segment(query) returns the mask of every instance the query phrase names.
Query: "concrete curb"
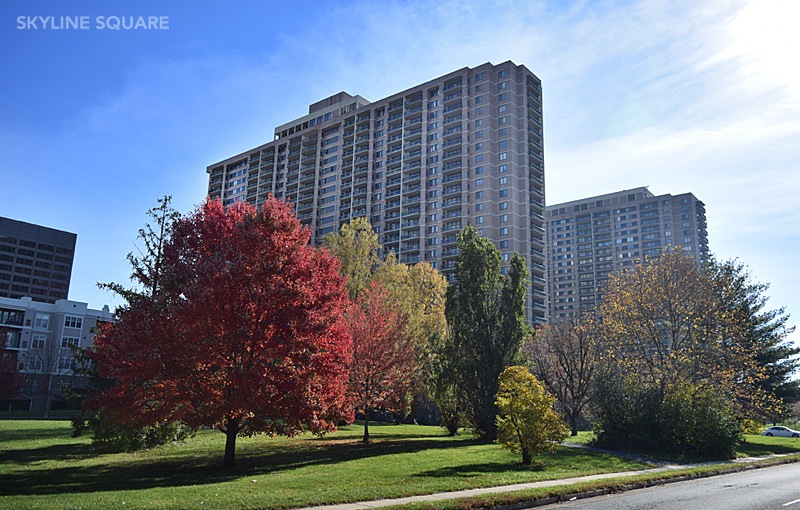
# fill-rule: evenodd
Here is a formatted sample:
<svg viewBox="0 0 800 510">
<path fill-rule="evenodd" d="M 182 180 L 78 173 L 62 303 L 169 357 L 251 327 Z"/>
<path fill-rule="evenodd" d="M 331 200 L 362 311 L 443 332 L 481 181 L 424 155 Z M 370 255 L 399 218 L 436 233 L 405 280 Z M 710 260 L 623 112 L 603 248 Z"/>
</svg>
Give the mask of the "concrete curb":
<svg viewBox="0 0 800 510">
<path fill-rule="evenodd" d="M 549 480 L 494 487 L 489 487 L 380 500 L 308 507 L 300 510 L 362 510 L 419 503 L 455 500 L 488 495 L 507 494 L 528 489 L 569 486 L 589 482 L 651 474 L 664 473 L 665 476 L 652 480 L 627 483 L 617 482 L 608 487 L 583 491 L 570 492 L 560 495 L 541 498 L 524 499 L 506 504 L 501 504 L 491 507 L 497 510 L 518 510 L 576 499 L 580 499 L 641 488 L 695 479 L 795 462 L 800 462 L 800 454 L 787 454 L 743 459 L 721 462 L 706 462 L 694 464 L 678 465 L 671 464 L 643 470 L 609 473 L 554 480 Z M 724 473 L 707 473 L 683 474 L 669 477 L 671 471 L 714 465 L 725 466 Z M 786 457 L 783 461 L 775 461 L 765 465 L 764 461 Z"/>
</svg>

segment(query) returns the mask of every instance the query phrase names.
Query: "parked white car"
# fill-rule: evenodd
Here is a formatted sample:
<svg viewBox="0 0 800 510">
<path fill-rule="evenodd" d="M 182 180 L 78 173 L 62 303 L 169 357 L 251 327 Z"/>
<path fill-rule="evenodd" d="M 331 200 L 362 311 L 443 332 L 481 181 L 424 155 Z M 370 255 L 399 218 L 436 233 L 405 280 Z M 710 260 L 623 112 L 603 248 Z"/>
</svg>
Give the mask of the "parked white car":
<svg viewBox="0 0 800 510">
<path fill-rule="evenodd" d="M 762 435 L 767 436 L 785 437 L 800 438 L 800 432 L 786 427 L 780 426 L 773 426 L 762 432 Z"/>
</svg>

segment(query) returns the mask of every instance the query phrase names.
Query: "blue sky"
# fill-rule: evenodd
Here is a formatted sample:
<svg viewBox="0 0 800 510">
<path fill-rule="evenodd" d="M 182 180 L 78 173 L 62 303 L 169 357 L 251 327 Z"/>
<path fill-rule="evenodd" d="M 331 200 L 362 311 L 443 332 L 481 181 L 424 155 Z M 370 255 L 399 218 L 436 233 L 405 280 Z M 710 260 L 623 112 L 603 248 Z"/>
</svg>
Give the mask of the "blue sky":
<svg viewBox="0 0 800 510">
<path fill-rule="evenodd" d="M 769 305 L 800 317 L 798 257 L 800 246 L 800 168 L 800 69 L 798 65 L 800 3 L 793 0 L 713 1 L 539 1 L 533 0 L 240 2 L 139 1 L 135 2 L 3 0 L 0 6 L 0 215 L 78 233 L 78 245 L 69 298 L 90 303 L 91 308 L 118 304 L 114 296 L 95 288 L 96 281 L 128 281 L 127 253 L 135 249 L 134 238 L 158 196 L 172 194 L 177 209 L 187 213 L 206 196 L 207 165 L 271 140 L 274 127 L 306 114 L 308 104 L 342 90 L 375 100 L 462 67 L 509 60 L 526 65 L 543 80 L 547 200 L 550 204 L 646 185 L 655 194 L 692 192 L 707 204 L 710 250 L 720 259 L 740 258 L 759 281 L 771 283 Z M 168 16 L 168 30 L 98 30 L 97 16 Z M 19 16 L 88 16 L 89 30 L 20 29 Z"/>
</svg>

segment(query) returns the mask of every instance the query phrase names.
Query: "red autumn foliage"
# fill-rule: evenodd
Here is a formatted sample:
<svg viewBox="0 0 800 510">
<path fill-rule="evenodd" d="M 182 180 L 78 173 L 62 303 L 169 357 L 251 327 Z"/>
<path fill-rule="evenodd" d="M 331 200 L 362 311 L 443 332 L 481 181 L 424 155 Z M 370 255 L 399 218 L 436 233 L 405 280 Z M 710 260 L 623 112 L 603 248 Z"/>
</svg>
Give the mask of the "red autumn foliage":
<svg viewBox="0 0 800 510">
<path fill-rule="evenodd" d="M 300 225 L 288 205 L 271 197 L 260 210 L 241 202 L 224 209 L 220 202 L 207 200 L 194 214 L 176 221 L 170 242 L 165 246 L 160 289 L 156 295 L 133 300 L 122 313 L 118 322 L 106 328 L 96 338 L 97 351 L 93 354 L 100 376 L 119 383 L 91 402 L 119 423 L 149 424 L 161 421 L 180 421 L 194 427 L 216 427 L 227 435 L 225 466 L 235 465 L 235 436 L 260 433 L 291 435 L 307 430 L 318 433 L 335 429 L 338 420 L 351 418 L 346 409 L 347 364 L 351 354 L 351 340 L 342 312 L 349 302 L 335 257 L 308 245 L 310 233 Z"/>
<path fill-rule="evenodd" d="M 364 442 L 369 442 L 369 415 L 372 410 L 383 409 L 389 411 L 400 411 L 404 406 L 404 398 L 409 395 L 413 384 L 417 379 L 418 356 L 414 339 L 403 330 L 407 319 L 390 304 L 388 292 L 377 283 L 373 282 L 371 286 L 360 293 L 357 299 L 347 310 L 347 318 L 353 341 L 353 356 L 350 369 L 349 396 L 354 407 L 365 414 L 365 423 Z"/>
</svg>

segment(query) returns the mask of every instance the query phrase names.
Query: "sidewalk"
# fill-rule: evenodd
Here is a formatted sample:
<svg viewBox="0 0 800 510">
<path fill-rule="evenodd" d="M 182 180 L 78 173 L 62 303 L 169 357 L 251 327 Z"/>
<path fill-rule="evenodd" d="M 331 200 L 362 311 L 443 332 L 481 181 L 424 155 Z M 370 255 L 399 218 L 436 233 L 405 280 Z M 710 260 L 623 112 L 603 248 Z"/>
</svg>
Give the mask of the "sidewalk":
<svg viewBox="0 0 800 510">
<path fill-rule="evenodd" d="M 771 455 L 764 457 L 753 457 L 736 459 L 729 461 L 715 461 L 687 464 L 678 464 L 649 460 L 650 463 L 655 463 L 658 467 L 639 470 L 609 473 L 579 477 L 516 484 L 494 487 L 479 488 L 390 499 L 310 507 L 303 508 L 299 510 L 356 510 L 371 509 L 420 502 L 431 502 L 485 495 L 493 493 L 504 493 L 536 488 L 542 488 L 576 484 L 583 482 L 614 478 L 634 476 L 643 474 L 664 472 L 686 468 L 719 464 L 744 463 L 754 462 L 784 455 Z M 593 449 L 584 445 L 564 444 L 571 447 Z M 611 452 L 607 450 L 599 450 L 617 454 L 623 454 L 623 452 Z"/>
</svg>

